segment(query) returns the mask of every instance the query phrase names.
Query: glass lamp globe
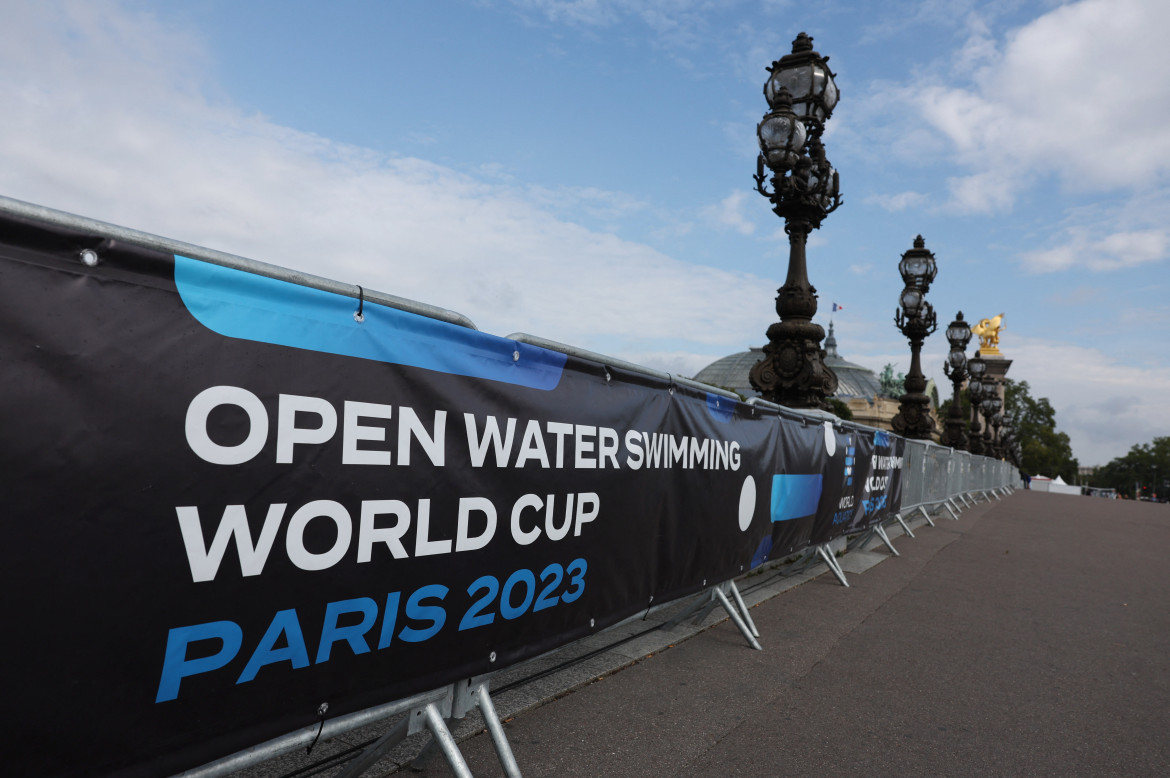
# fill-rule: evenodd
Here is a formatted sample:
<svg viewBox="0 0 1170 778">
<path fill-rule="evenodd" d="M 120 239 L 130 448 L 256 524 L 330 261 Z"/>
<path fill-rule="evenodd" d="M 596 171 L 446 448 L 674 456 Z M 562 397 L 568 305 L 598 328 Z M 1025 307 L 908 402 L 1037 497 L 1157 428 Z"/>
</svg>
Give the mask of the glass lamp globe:
<svg viewBox="0 0 1170 778">
<path fill-rule="evenodd" d="M 966 366 L 968 361 L 963 350 L 953 349 L 948 354 L 947 363 L 952 371 L 962 371 Z"/>
<path fill-rule="evenodd" d="M 976 356 L 968 361 L 968 370 L 973 380 L 980 380 L 985 375 L 987 366 L 986 361 L 979 356 L 979 352 L 976 352 Z"/>
<path fill-rule="evenodd" d="M 786 93 L 782 94 L 777 103 L 758 125 L 757 132 L 760 147 L 766 163 L 773 171 L 784 172 L 794 167 L 799 158 L 807 137 L 807 131 L 804 125 L 791 109 L 791 102 Z"/>
<path fill-rule="evenodd" d="M 947 328 L 946 333 L 946 337 L 952 349 L 963 352 L 971 339 L 972 335 L 969 325 L 964 321 L 962 311 L 958 312 L 956 320 L 951 323 Z"/>
<path fill-rule="evenodd" d="M 828 57 L 821 57 L 812 47 L 812 38 L 802 31 L 793 42 L 792 53 L 784 56 L 769 69 L 771 74 L 764 87 L 764 93 L 770 105 L 775 106 L 774 101 L 782 90 L 787 90 L 791 96 L 793 110 L 797 115 L 823 122 L 829 119 L 839 99 L 839 90 L 827 65 Z"/>
<path fill-rule="evenodd" d="M 899 264 L 899 269 L 905 284 L 915 286 L 927 292 L 937 274 L 937 264 L 932 253 L 925 249 L 924 240 L 920 234 L 915 240 L 913 248 L 904 254 Z"/>
<path fill-rule="evenodd" d="M 922 311 L 924 306 L 924 298 L 922 292 L 917 288 L 913 286 L 907 286 L 902 292 L 900 296 L 900 304 L 906 317 L 912 319 L 918 317 Z"/>
</svg>

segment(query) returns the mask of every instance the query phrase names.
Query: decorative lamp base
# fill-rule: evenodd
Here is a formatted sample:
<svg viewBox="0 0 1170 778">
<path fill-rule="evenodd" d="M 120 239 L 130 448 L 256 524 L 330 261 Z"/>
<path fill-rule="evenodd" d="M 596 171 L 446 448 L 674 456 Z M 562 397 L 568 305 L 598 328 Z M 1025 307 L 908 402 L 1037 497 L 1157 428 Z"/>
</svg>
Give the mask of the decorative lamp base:
<svg viewBox="0 0 1170 778">
<path fill-rule="evenodd" d="M 907 394 L 901 398 L 900 410 L 891 421 L 891 425 L 896 433 L 910 439 L 927 440 L 931 439 L 936 428 L 934 419 L 929 412 L 929 398 L 923 394 Z"/>
<path fill-rule="evenodd" d="M 822 327 L 811 322 L 798 320 L 774 323 L 767 331 L 769 341 L 764 347 L 764 357 L 749 372 L 750 383 L 767 401 L 793 408 L 808 408 L 827 409 L 826 399 L 834 395 L 838 386 L 837 376 L 824 362 L 826 353 L 819 345 L 825 334 Z"/>
</svg>

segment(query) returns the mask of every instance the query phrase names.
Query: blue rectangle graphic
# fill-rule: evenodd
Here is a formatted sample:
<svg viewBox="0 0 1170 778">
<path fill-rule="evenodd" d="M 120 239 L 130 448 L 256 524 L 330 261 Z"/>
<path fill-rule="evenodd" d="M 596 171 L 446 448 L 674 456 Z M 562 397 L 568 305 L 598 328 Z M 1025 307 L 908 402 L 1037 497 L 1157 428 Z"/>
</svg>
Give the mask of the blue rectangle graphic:
<svg viewBox="0 0 1170 778">
<path fill-rule="evenodd" d="M 823 476 L 819 474 L 777 474 L 773 476 L 771 500 L 771 522 L 777 522 L 795 519 L 811 515 L 816 513 L 823 486 Z"/>
</svg>

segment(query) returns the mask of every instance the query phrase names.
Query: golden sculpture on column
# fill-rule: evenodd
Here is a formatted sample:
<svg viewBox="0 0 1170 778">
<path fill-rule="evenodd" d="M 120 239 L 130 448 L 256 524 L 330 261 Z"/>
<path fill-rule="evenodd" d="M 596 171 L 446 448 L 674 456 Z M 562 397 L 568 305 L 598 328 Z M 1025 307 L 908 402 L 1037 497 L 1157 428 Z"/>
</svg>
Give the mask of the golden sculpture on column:
<svg viewBox="0 0 1170 778">
<path fill-rule="evenodd" d="M 983 356 L 1000 356 L 1001 353 L 998 348 L 999 340 L 999 332 L 1004 328 L 1002 322 L 1004 314 L 1002 313 L 993 318 L 980 320 L 978 324 L 971 327 L 971 331 L 980 339 L 980 351 Z"/>
</svg>

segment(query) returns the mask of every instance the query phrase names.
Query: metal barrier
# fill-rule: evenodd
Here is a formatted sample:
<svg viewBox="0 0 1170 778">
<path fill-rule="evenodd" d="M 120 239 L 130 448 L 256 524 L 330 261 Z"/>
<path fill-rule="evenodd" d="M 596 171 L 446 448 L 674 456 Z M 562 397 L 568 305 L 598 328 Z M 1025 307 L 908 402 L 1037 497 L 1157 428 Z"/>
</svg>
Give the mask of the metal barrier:
<svg viewBox="0 0 1170 778">
<path fill-rule="evenodd" d="M 460 718 L 476 706 L 482 710 L 507 775 L 519 775 L 519 770 L 508 746 L 488 692 L 488 676 L 483 676 L 325 722 L 323 709 L 321 725 L 304 728 L 190 771 L 186 775 L 211 776 L 224 774 L 262 761 L 322 737 L 336 736 L 355 727 L 407 712 L 404 722 L 377 741 L 346 770 L 345 775 L 357 775 L 390 747 L 411 733 L 429 729 L 457 775 L 469 774 L 443 719 Z M 372 290 L 317 277 L 1 197 L 0 213 L 57 226 L 85 237 L 84 246 L 95 240 L 117 241 L 186 256 L 260 275 L 377 303 L 472 329 L 474 325 L 463 315 Z M 1020 485 L 1019 473 L 1009 464 L 919 441 L 906 441 L 903 469 L 901 512 L 894 517 L 912 538 L 903 515 L 920 510 L 933 525 L 929 509 L 941 506 L 953 516 L 971 501 L 999 499 L 1001 494 Z M 758 632 L 733 581 L 711 581 L 677 620 L 697 614 L 700 619 L 713 608 L 723 607 L 749 643 L 759 650 Z M 507 338 L 662 380 L 738 400 L 738 395 L 685 378 L 518 332 Z M 845 421 L 821 411 L 796 411 L 753 398 L 752 406 L 823 425 L 828 422 L 838 429 L 872 433 L 874 428 Z M 822 558 L 844 586 L 849 586 L 827 543 L 807 550 L 809 559 Z M 883 524 L 876 524 L 865 533 L 865 539 L 876 536 L 896 555 Z"/>
</svg>

